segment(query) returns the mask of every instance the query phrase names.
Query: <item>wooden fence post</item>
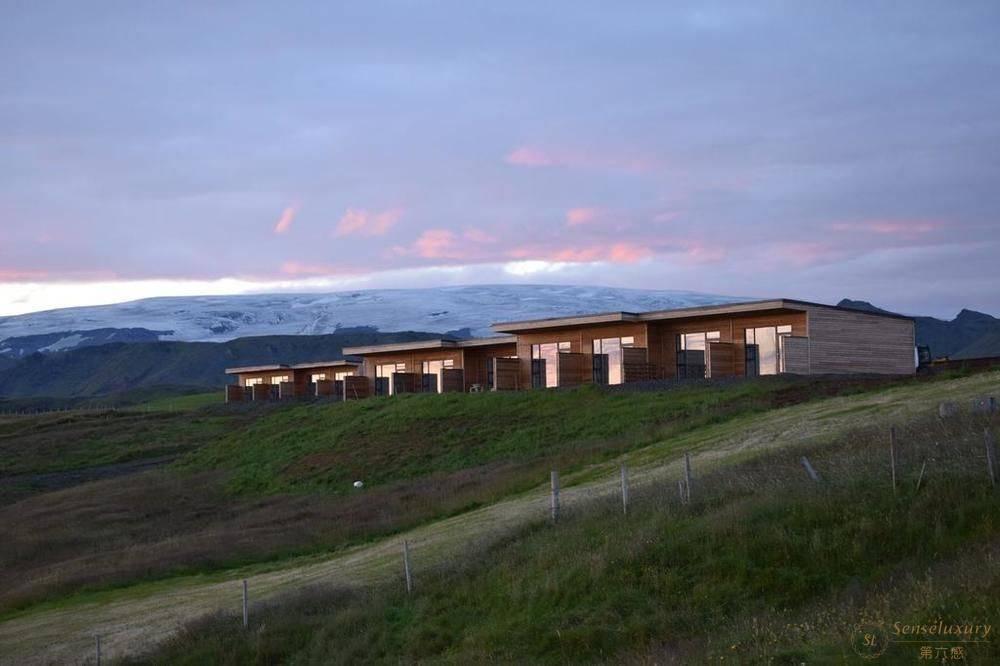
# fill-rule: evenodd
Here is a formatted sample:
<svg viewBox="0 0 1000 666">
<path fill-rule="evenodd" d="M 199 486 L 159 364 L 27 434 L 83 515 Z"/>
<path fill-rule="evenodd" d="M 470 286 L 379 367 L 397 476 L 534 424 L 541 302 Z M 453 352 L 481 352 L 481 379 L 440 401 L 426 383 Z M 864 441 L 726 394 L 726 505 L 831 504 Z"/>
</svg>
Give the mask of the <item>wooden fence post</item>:
<svg viewBox="0 0 1000 666">
<path fill-rule="evenodd" d="M 893 492 L 895 495 L 897 489 L 896 472 L 896 430 L 894 426 L 892 426 L 889 433 L 890 446 L 891 483 Z"/>
<path fill-rule="evenodd" d="M 95 642 L 96 662 L 97 666 L 100 666 L 102 661 L 101 644 L 101 640 L 100 635 L 95 635 Z"/>
<path fill-rule="evenodd" d="M 996 473 L 994 461 L 995 456 L 994 454 L 992 438 L 989 429 L 985 427 L 984 432 L 984 440 L 986 452 L 986 460 L 989 478 L 992 486 L 995 487 L 997 483 L 996 478 Z"/>
<path fill-rule="evenodd" d="M 678 479 L 678 484 L 679 498 L 682 505 L 686 504 L 686 500 L 685 487 L 683 478 Z"/>
<path fill-rule="evenodd" d="M 248 622 L 249 618 L 248 613 L 248 584 L 246 579 L 243 579 L 242 584 L 242 603 L 243 625 L 243 629 L 248 629 Z"/>
<path fill-rule="evenodd" d="M 801 462 L 810 478 L 815 482 L 820 482 L 820 478 L 818 474 L 809 461 L 807 457 L 803 456 L 801 458 Z"/>
<path fill-rule="evenodd" d="M 621 469 L 621 486 L 623 510 L 623 515 L 627 515 L 629 499 L 629 492 L 628 473 L 626 464 L 622 462 Z"/>
<path fill-rule="evenodd" d="M 551 489 L 551 500 L 550 504 L 551 512 L 551 519 L 553 523 L 557 523 L 559 512 L 559 475 L 557 471 L 551 471 L 550 477 Z"/>
<path fill-rule="evenodd" d="M 926 460 L 924 460 L 922 464 L 921 468 L 916 485 L 916 491 L 919 492 L 922 483 L 922 479 L 923 479 L 926 466 Z"/>
<path fill-rule="evenodd" d="M 684 481 L 685 485 L 685 503 L 690 503 L 691 499 L 691 487 L 692 483 L 691 476 L 691 467 L 690 454 L 686 451 L 685 456 Z"/>
<path fill-rule="evenodd" d="M 412 591 L 412 579 L 408 540 L 403 540 L 403 555 L 406 590 L 409 595 Z"/>
</svg>

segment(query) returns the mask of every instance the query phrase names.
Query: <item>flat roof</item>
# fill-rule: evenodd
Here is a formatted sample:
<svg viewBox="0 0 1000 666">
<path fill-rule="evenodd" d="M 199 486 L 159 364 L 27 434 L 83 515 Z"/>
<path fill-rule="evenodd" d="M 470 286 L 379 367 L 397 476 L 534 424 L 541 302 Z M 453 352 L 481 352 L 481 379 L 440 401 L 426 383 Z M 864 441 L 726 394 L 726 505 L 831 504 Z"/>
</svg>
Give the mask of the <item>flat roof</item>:
<svg viewBox="0 0 1000 666">
<path fill-rule="evenodd" d="M 226 368 L 226 374 L 246 374 L 250 373 L 314 368 L 323 367 L 360 367 L 359 362 L 342 359 L 337 360 L 309 362 L 296 364 L 275 364 Z"/>
<path fill-rule="evenodd" d="M 226 368 L 225 372 L 228 374 L 239 374 L 255 372 L 260 372 L 292 369 L 287 364 L 272 364 L 270 365 L 246 366 L 240 367 Z"/>
<path fill-rule="evenodd" d="M 343 359 L 337 359 L 339 360 L 325 361 L 318 361 L 295 364 L 290 367 L 293 369 L 305 369 L 325 367 L 360 367 L 360 362 Z"/>
<path fill-rule="evenodd" d="M 393 343 L 343 348 L 343 353 L 353 355 L 361 355 L 430 349 L 454 349 L 489 346 L 503 344 L 510 344 L 516 342 L 516 336 L 492 336 L 494 337 L 476 338 L 459 340 L 446 338 L 397 343 Z"/>
<path fill-rule="evenodd" d="M 491 326 L 497 331 L 512 333 L 517 331 L 623 322 L 639 322 L 730 314 L 778 309 L 802 311 L 812 307 L 818 307 L 855 312 L 876 316 L 906 319 L 913 318 L 893 313 L 875 312 L 863 309 L 817 303 L 793 299 L 780 298 L 679 308 L 638 313 L 624 311 L 577 315 L 573 316 L 495 323 Z"/>
</svg>

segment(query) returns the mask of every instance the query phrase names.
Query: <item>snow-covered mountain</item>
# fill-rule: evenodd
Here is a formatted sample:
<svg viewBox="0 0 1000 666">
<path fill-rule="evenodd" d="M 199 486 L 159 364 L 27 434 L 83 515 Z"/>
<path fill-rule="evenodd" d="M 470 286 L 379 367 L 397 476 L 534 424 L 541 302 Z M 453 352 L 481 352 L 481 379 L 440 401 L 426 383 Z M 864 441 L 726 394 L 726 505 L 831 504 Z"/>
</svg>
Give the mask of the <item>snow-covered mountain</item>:
<svg viewBox="0 0 1000 666">
<path fill-rule="evenodd" d="M 92 329 L 146 329 L 161 340 L 204 341 L 224 341 L 239 337 L 284 334 L 324 334 L 346 327 L 369 326 L 384 331 L 415 330 L 441 333 L 466 329 L 473 335 L 490 335 L 492 322 L 610 311 L 637 311 L 701 305 L 744 299 L 685 291 L 624 289 L 601 287 L 533 285 L 484 285 L 415 289 L 389 289 L 318 293 L 154 298 L 113 305 L 70 308 L 0 318 L 0 354 L 23 356 L 25 345 L 13 344 L 15 338 L 45 335 L 43 351 L 73 349 Z"/>
</svg>

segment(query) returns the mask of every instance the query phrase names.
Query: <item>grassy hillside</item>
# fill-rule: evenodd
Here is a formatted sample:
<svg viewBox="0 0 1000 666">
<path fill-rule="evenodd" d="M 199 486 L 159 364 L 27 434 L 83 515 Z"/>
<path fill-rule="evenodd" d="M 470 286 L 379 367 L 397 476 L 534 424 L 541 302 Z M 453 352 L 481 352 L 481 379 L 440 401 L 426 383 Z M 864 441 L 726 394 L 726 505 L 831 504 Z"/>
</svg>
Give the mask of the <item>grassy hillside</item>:
<svg viewBox="0 0 1000 666">
<path fill-rule="evenodd" d="M 342 403 L 247 405 L 232 410 L 220 404 L 184 413 L 111 412 L 93 415 L 12 419 L 6 426 L 9 473 L 18 473 L 17 485 L 6 484 L 7 501 L 21 500 L 0 510 L 0 523 L 7 526 L 8 547 L 0 556 L 0 611 L 75 591 L 119 585 L 146 579 L 219 570 L 344 547 L 481 505 L 533 488 L 554 467 L 566 473 L 685 431 L 830 394 L 873 390 L 889 381 L 772 378 L 718 385 L 704 384 L 650 392 L 611 392 L 594 389 L 465 395 L 415 395 Z M 143 474 L 121 476 L 27 497 L 40 474 L 103 464 L 180 454 L 174 465 Z M 354 480 L 365 481 L 364 491 L 353 490 Z"/>
<path fill-rule="evenodd" d="M 466 557 L 428 569 L 415 551 L 415 593 L 408 597 L 399 580 L 370 589 L 310 589 L 253 610 L 251 632 L 244 632 L 232 613 L 196 622 L 156 652 L 126 663 L 181 664 L 214 663 L 562 663 L 678 663 L 709 662 L 840 663 L 859 659 L 850 646 L 856 623 L 880 623 L 891 631 L 893 622 L 994 622 L 1000 618 L 1000 571 L 993 560 L 1000 551 L 1000 502 L 986 475 L 981 428 L 1000 424 L 997 419 L 962 418 L 943 421 L 929 415 L 900 430 L 897 492 L 892 492 L 884 429 L 859 428 L 826 445 L 792 452 L 779 452 L 696 477 L 691 506 L 681 505 L 672 485 L 637 486 L 627 518 L 616 500 L 596 502 L 570 513 L 555 528 L 539 519 L 496 546 L 470 549 Z M 1000 639 L 982 644 L 961 644 L 970 663 L 1000 660 Z M 884 656 L 886 663 L 916 662 L 921 644 L 893 643 Z M 798 460 L 806 453 L 824 480 L 811 482 Z"/>
<path fill-rule="evenodd" d="M 185 650 L 224 663 L 287 661 L 324 663 L 331 660 L 326 635 L 349 655 L 367 645 L 372 660 L 478 661 L 476 650 L 531 660 L 660 661 L 660 648 L 678 657 L 768 638 L 751 627 L 818 626 L 844 600 L 908 599 L 909 589 L 929 589 L 925 563 L 944 568 L 933 580 L 967 599 L 970 581 L 944 574 L 985 569 L 996 516 L 977 494 L 985 483 L 980 423 L 952 421 L 944 431 L 933 417 L 939 399 L 967 400 L 1000 389 L 1000 373 L 962 378 L 871 382 L 781 378 L 641 393 L 585 390 L 536 392 L 516 395 L 418 396 L 344 404 L 272 405 L 230 410 L 219 405 L 173 416 L 230 419 L 225 436 L 200 438 L 175 466 L 38 494 L 0 509 L 6 540 L 0 555 L 0 660 L 43 654 L 54 662 L 79 659 L 100 632 L 111 655 L 155 643 L 173 632 L 177 619 L 238 607 L 237 579 L 249 578 L 254 600 L 322 581 L 365 586 L 359 605 L 354 588 L 331 600 L 321 591 L 265 616 L 254 644 L 222 624 L 211 640 L 196 627 Z M 337 474 L 347 451 L 331 428 L 343 419 L 365 435 L 350 445 L 380 459 L 361 493 L 343 487 Z M 865 494 L 887 485 L 885 433 L 889 417 L 911 425 L 900 434 L 900 491 L 895 501 Z M 419 597 L 399 603 L 399 541 L 405 535 L 414 545 Z M 554 532 L 540 525 L 548 511 L 544 484 L 552 467 L 563 473 L 564 520 Z M 691 451 L 696 473 L 694 506 L 675 507 L 677 470 L 684 451 Z M 623 457 L 632 466 L 634 506 L 622 521 L 615 470 Z M 813 636 L 807 650 L 843 649 L 836 623 Z M 819 487 L 806 480 L 797 459 L 807 453 L 825 479 Z M 301 461 L 325 454 L 334 460 L 303 479 Z M 430 431 L 433 442 L 404 449 L 441 419 L 451 424 L 447 432 Z M 711 636 L 678 629 L 696 618 L 713 627 Z M 921 492 L 908 494 L 924 458 L 929 464 Z M 947 501 L 936 514 L 923 498 L 931 491 Z M 872 536 L 885 526 L 904 531 L 899 540 Z M 812 564 L 815 558 L 831 570 L 828 582 Z M 356 631 L 340 622 L 351 616 L 364 626 Z M 381 437 L 380 424 L 392 425 L 393 440 Z M 733 602 L 708 593 L 719 584 Z M 861 390 L 865 393 L 823 400 L 826 395 Z M 453 638 L 463 632 L 477 640 L 467 645 Z M 244 458 L 231 449 L 241 442 L 249 450 Z M 934 519 L 931 532 L 920 516 Z"/>
<path fill-rule="evenodd" d="M 7 369 L 0 368 L 0 394 L 9 398 L 39 396 L 54 397 L 99 396 L 155 386 L 220 387 L 226 382 L 225 367 L 270 363 L 291 363 L 342 358 L 341 349 L 346 346 L 400 342 L 440 337 L 436 334 L 413 332 L 382 333 L 369 328 L 351 328 L 327 335 L 309 336 L 288 335 L 241 338 L 223 343 L 197 342 L 147 342 L 107 344 L 48 354 L 35 353 Z"/>
</svg>

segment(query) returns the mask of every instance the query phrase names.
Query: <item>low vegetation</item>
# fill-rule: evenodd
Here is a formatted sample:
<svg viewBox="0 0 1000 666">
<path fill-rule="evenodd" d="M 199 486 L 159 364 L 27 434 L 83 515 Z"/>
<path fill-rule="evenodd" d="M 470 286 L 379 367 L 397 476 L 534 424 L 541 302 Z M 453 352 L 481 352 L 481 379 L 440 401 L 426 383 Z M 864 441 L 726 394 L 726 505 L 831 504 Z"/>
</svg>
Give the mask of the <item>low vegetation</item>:
<svg viewBox="0 0 1000 666">
<path fill-rule="evenodd" d="M 6 545 L 0 554 L 0 612 L 9 612 L 66 595 L 173 576 L 201 574 L 330 551 L 483 505 L 537 486 L 552 466 L 568 472 L 678 433 L 826 395 L 884 387 L 886 380 L 833 380 L 772 378 L 724 385 L 696 385 L 627 393 L 592 389 L 476 395 L 414 395 L 354 402 L 292 405 L 214 405 L 188 412 L 129 411 L 26 417 L 0 421 L 0 437 L 9 476 L 0 486 L 9 501 L 0 511 L 0 524 L 5 525 Z M 112 466 L 108 478 L 49 492 L 50 475 L 83 482 L 86 465 Z M 164 456 L 177 462 L 140 474 L 128 474 L 132 463 L 164 463 Z M 355 479 L 366 482 L 362 493 L 352 489 Z"/>
<path fill-rule="evenodd" d="M 1000 419 L 966 416 L 945 420 L 929 415 L 899 430 L 896 491 L 892 489 L 885 429 L 859 428 L 825 445 L 794 451 L 779 451 L 695 477 L 691 505 L 680 505 L 675 488 L 661 484 L 636 486 L 626 519 L 617 500 L 593 503 L 567 515 L 554 527 L 539 519 L 501 543 L 439 566 L 424 566 L 415 551 L 415 592 L 408 597 L 400 581 L 371 588 L 333 589 L 313 588 L 270 604 L 252 607 L 250 631 L 244 631 L 235 615 L 220 615 L 197 621 L 155 652 L 126 662 L 162 664 L 482 662 L 521 663 L 662 663 L 723 662 L 825 663 L 857 660 L 850 643 L 857 624 L 925 623 L 938 621 L 990 623 L 1000 619 L 1000 503 L 987 475 L 983 430 L 1000 426 Z M 959 644 L 972 664 L 1000 660 L 1000 638 L 983 644 Z M 917 662 L 921 643 L 891 643 L 884 657 L 887 664 Z M 799 460 L 804 453 L 821 475 L 820 483 L 809 480 Z"/>
</svg>

